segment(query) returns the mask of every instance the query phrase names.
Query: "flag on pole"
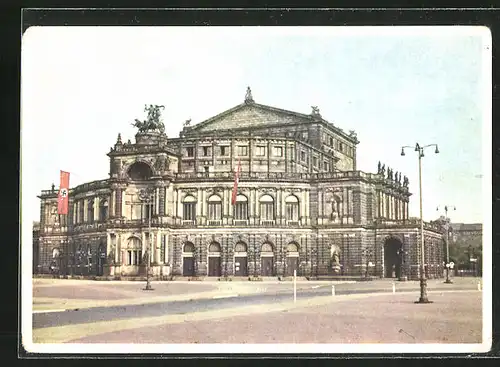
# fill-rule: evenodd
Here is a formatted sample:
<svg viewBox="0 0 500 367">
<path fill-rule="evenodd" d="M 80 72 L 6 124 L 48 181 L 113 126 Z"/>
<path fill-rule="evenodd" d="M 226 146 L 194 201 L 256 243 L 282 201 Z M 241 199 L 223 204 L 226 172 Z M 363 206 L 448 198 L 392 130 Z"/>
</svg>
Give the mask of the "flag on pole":
<svg viewBox="0 0 500 367">
<path fill-rule="evenodd" d="M 239 159 L 237 171 L 236 170 L 234 184 L 232 194 L 232 205 L 235 205 L 236 201 L 238 185 L 239 181 L 239 175 L 241 171 L 241 159 Z"/>
<path fill-rule="evenodd" d="M 69 180 L 70 172 L 60 171 L 60 185 L 58 195 L 58 214 L 68 214 L 69 188 Z"/>
</svg>

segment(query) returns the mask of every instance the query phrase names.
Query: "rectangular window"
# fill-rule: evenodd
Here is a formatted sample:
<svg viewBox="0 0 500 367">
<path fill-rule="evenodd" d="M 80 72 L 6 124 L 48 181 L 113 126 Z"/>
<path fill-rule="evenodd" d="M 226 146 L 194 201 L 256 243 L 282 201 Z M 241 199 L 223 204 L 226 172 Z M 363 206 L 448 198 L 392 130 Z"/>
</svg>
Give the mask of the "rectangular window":
<svg viewBox="0 0 500 367">
<path fill-rule="evenodd" d="M 286 216 L 287 220 L 292 221 L 298 221 L 299 219 L 299 207 L 298 203 L 287 203 L 286 206 Z"/>
<path fill-rule="evenodd" d="M 228 150 L 227 148 L 229 147 L 225 146 L 221 146 L 220 149 L 220 154 L 221 156 L 225 156 L 228 154 Z"/>
<path fill-rule="evenodd" d="M 261 203 L 260 206 L 260 212 L 261 220 L 274 220 L 274 203 Z"/>
<path fill-rule="evenodd" d="M 247 156 L 248 154 L 248 147 L 246 146 L 238 146 L 237 148 L 238 156 Z"/>
<path fill-rule="evenodd" d="M 277 157 L 282 157 L 283 155 L 283 147 L 274 147 L 273 150 L 273 155 Z"/>
<path fill-rule="evenodd" d="M 187 147 L 186 150 L 187 156 L 190 157 L 194 157 L 194 148 L 192 147 Z"/>
<path fill-rule="evenodd" d="M 150 212 L 151 214 L 153 210 L 153 208 L 152 204 L 147 204 L 143 206 L 144 210 L 143 217 L 145 220 L 148 220 L 150 216 Z"/>
<path fill-rule="evenodd" d="M 324 166 L 324 171 L 327 172 L 329 171 L 329 165 L 327 161 L 324 161 L 324 165 L 323 168 Z"/>
<path fill-rule="evenodd" d="M 306 153 L 303 151 L 301 151 L 301 161 L 304 162 L 306 161 Z"/>
<path fill-rule="evenodd" d="M 318 166 L 318 159 L 317 157 L 313 157 L 313 166 L 316 167 Z"/>
<path fill-rule="evenodd" d="M 339 151 L 343 153 L 344 151 L 344 146 L 342 142 L 340 142 L 339 145 Z"/>
<path fill-rule="evenodd" d="M 127 253 L 127 265 L 132 265 L 133 263 L 132 251 L 130 250 L 128 250 Z"/>
<path fill-rule="evenodd" d="M 330 145 L 332 148 L 334 145 L 334 140 L 331 136 L 329 139 Z"/>
<path fill-rule="evenodd" d="M 265 156 L 266 148 L 265 146 L 257 146 L 256 149 L 256 156 Z"/>
<path fill-rule="evenodd" d="M 204 172 L 207 173 L 209 173 L 209 167 L 207 166 L 204 167 Z"/>
<path fill-rule="evenodd" d="M 194 221 L 196 217 L 196 203 L 184 203 L 183 206 L 183 220 L 189 220 Z"/>
<path fill-rule="evenodd" d="M 239 220 L 248 220 L 248 203 L 246 202 L 237 202 L 235 206 L 234 213 L 234 219 Z"/>
<path fill-rule="evenodd" d="M 215 202 L 213 203 L 209 203 L 208 206 L 208 219 L 211 220 L 221 220 L 222 216 L 222 206 L 221 202 Z"/>
<path fill-rule="evenodd" d="M 208 156 L 209 154 L 209 147 L 205 146 L 203 148 L 202 146 L 203 152 L 203 156 Z"/>
</svg>

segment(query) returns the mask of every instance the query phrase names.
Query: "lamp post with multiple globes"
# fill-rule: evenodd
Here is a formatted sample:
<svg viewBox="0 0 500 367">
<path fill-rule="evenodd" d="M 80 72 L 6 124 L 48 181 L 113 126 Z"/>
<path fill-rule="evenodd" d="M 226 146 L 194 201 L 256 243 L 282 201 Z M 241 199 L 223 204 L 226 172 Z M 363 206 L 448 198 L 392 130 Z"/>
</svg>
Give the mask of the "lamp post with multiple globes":
<svg viewBox="0 0 500 367">
<path fill-rule="evenodd" d="M 431 303 L 428 298 L 427 293 L 427 281 L 425 273 L 425 246 L 423 226 L 422 187 L 422 159 L 424 156 L 424 149 L 431 147 L 435 147 L 435 154 L 439 153 L 438 144 L 431 144 L 422 146 L 418 143 L 416 143 L 415 147 L 409 146 L 403 146 L 401 149 L 401 155 L 405 156 L 404 148 L 413 148 L 418 154 L 419 183 L 420 203 L 420 248 L 421 252 L 420 267 L 420 299 L 414 303 L 420 303 L 422 304 Z"/>
</svg>

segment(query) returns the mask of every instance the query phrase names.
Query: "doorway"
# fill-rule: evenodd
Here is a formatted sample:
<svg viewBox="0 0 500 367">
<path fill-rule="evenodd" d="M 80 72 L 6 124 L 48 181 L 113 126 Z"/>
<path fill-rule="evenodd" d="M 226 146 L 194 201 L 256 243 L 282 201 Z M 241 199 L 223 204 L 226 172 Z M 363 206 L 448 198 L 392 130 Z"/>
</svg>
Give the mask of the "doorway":
<svg viewBox="0 0 500 367">
<path fill-rule="evenodd" d="M 221 264 L 220 257 L 211 256 L 209 257 L 208 268 L 208 276 L 220 277 L 221 275 Z"/>
<path fill-rule="evenodd" d="M 247 263 L 247 257 L 235 257 L 234 262 L 235 260 L 235 276 L 248 276 Z"/>
<path fill-rule="evenodd" d="M 183 276 L 194 276 L 194 259 L 192 256 L 188 257 L 184 256 L 186 257 L 183 257 Z"/>
<path fill-rule="evenodd" d="M 398 278 L 401 276 L 402 264 L 402 260 L 399 254 L 399 250 L 403 247 L 401 241 L 393 237 L 389 237 L 391 238 L 386 239 L 384 246 L 384 277 L 389 278 Z"/>
<path fill-rule="evenodd" d="M 240 242 L 236 243 L 234 250 L 234 272 L 235 276 L 248 276 L 247 259 L 247 247 L 246 243 Z"/>
<path fill-rule="evenodd" d="M 186 242 L 183 247 L 182 259 L 183 263 L 183 273 L 182 271 L 183 276 L 195 276 L 195 268 L 194 247 L 195 249 L 194 244 L 190 242 Z"/>
<path fill-rule="evenodd" d="M 261 257 L 261 275 L 264 276 L 273 276 L 273 267 L 274 263 L 273 261 L 273 257 Z"/>
<path fill-rule="evenodd" d="M 297 276 L 298 274 L 299 257 L 287 257 L 286 276 L 293 276 L 294 274 L 294 270 L 297 271 Z"/>
<path fill-rule="evenodd" d="M 221 276 L 221 248 L 218 242 L 213 242 L 209 245 L 208 270 L 208 276 L 212 276 L 219 277 Z"/>
</svg>

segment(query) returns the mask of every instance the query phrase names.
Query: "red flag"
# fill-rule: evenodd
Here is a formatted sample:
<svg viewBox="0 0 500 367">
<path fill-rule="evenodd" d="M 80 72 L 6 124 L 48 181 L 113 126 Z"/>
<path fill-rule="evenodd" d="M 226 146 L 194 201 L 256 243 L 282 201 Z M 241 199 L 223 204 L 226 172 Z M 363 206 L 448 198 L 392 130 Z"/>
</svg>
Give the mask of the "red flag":
<svg viewBox="0 0 500 367">
<path fill-rule="evenodd" d="M 69 180 L 70 172 L 60 171 L 60 186 L 58 196 L 58 214 L 68 214 L 69 188 Z"/>
<path fill-rule="evenodd" d="M 241 171 L 241 159 L 239 159 L 238 167 L 236 173 L 235 172 L 235 177 L 233 189 L 232 194 L 232 205 L 235 205 L 236 201 L 238 185 L 239 181 L 239 175 Z"/>
</svg>

